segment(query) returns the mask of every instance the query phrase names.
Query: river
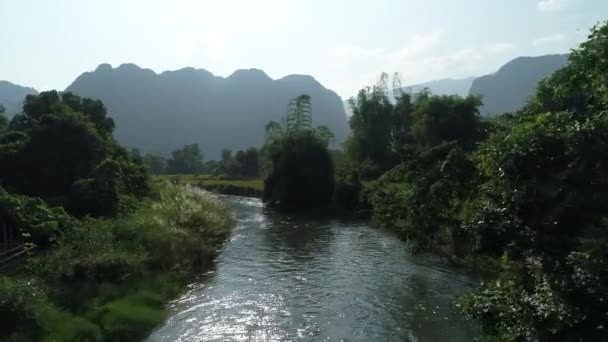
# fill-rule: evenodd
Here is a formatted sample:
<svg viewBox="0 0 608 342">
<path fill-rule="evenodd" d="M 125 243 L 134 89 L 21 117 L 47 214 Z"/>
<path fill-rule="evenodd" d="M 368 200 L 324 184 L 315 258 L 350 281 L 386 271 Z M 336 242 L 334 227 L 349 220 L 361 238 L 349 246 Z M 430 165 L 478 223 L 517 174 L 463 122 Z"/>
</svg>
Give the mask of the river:
<svg viewBox="0 0 608 342">
<path fill-rule="evenodd" d="M 476 335 L 473 328 L 463 321 L 454 307 L 455 299 L 474 285 L 473 278 L 461 270 L 430 256 L 413 256 L 408 254 L 405 243 L 386 231 L 372 228 L 364 222 L 357 221 L 295 218 L 266 211 L 258 199 L 238 197 L 224 197 L 228 204 L 233 208 L 236 224 L 231 237 L 224 246 L 217 260 L 214 270 L 200 277 L 182 297 L 170 304 L 170 315 L 166 322 L 149 337 L 149 341 L 456 341 L 472 341 Z"/>
</svg>

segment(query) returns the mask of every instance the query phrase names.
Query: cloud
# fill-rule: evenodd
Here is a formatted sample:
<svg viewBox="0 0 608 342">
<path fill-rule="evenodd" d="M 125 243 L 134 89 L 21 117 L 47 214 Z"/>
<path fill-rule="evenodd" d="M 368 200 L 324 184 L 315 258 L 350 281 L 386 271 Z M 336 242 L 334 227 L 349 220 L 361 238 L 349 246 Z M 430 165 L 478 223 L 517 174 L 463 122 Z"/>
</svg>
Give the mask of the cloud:
<svg viewBox="0 0 608 342">
<path fill-rule="evenodd" d="M 439 39 L 430 39 L 435 43 L 426 45 L 425 49 L 416 54 L 407 55 L 393 64 L 388 64 L 392 69 L 400 72 L 406 80 L 420 81 L 448 76 L 463 77 L 467 77 L 478 73 L 480 68 L 484 68 L 488 61 L 498 58 L 514 50 L 515 44 L 503 42 L 489 44 L 475 48 L 468 47 L 445 53 L 434 53 L 433 47 L 439 44 Z"/>
<path fill-rule="evenodd" d="M 425 74 L 438 75 L 453 73 L 461 75 L 466 74 L 470 77 L 470 73 L 474 73 L 480 63 L 488 53 L 486 49 L 480 49 L 464 48 L 451 53 L 435 56 L 430 56 L 423 59 L 417 67 L 408 71 L 404 71 L 405 76 L 409 73 L 410 77 L 418 78 Z M 422 75 L 420 71 L 424 72 Z"/>
<path fill-rule="evenodd" d="M 371 48 L 352 45 L 340 45 L 331 52 L 331 61 L 324 60 L 327 68 L 336 72 L 348 74 L 351 70 L 360 70 L 355 74 L 334 81 L 333 86 L 341 94 L 348 96 L 355 94 L 358 89 L 375 83 L 379 74 L 384 71 L 389 73 L 398 72 L 401 76 L 404 84 L 413 84 L 435 79 L 450 77 L 467 77 L 485 74 L 493 72 L 507 60 L 511 58 L 517 47 L 513 43 L 502 41 L 474 46 L 467 46 L 450 50 L 447 46 L 452 46 L 449 41 L 444 44 L 444 33 L 438 30 L 434 30 L 426 32 L 414 34 L 407 38 L 401 46 L 390 49 L 378 47 Z"/>
<path fill-rule="evenodd" d="M 396 60 L 409 57 L 420 54 L 424 52 L 432 49 L 438 45 L 440 41 L 440 31 L 434 31 L 427 33 L 418 33 L 411 36 L 410 38 L 402 48 L 390 51 L 380 48 L 368 48 L 355 45 L 339 45 L 334 49 L 333 54 L 336 57 L 342 58 L 365 57 L 387 57 L 391 60 Z"/>
<path fill-rule="evenodd" d="M 554 34 L 539 38 L 534 40 L 532 44 L 536 47 L 544 46 L 553 45 L 560 43 L 567 39 L 565 35 L 561 33 L 556 33 L 558 34 Z"/>
<path fill-rule="evenodd" d="M 334 56 L 338 57 L 345 58 L 356 56 L 363 56 L 370 57 L 377 56 L 381 55 L 385 50 L 377 48 L 373 49 L 368 49 L 361 47 L 353 45 L 340 45 L 334 49 Z"/>
<path fill-rule="evenodd" d="M 515 45 L 511 43 L 494 43 L 492 44 L 487 45 L 483 48 L 486 52 L 490 53 L 495 54 L 503 54 L 511 51 L 515 49 Z"/>
<path fill-rule="evenodd" d="M 537 7 L 539 11 L 546 12 L 559 12 L 572 6 L 579 2 L 579 0 L 542 0 L 537 3 Z"/>
<path fill-rule="evenodd" d="M 217 31 L 209 31 L 199 35 L 190 35 L 184 34 L 184 36 L 176 39 L 171 49 L 173 57 L 178 59 L 181 63 L 189 63 L 194 59 L 204 56 L 213 60 L 218 60 L 225 57 L 230 46 L 226 43 L 230 41 L 228 36 L 221 32 Z"/>
<path fill-rule="evenodd" d="M 414 34 L 409 40 L 404 47 L 393 53 L 393 58 L 402 58 L 412 56 L 427 51 L 431 50 L 439 45 L 441 39 L 441 35 L 440 31 L 432 31 L 434 32 L 422 33 Z"/>
</svg>

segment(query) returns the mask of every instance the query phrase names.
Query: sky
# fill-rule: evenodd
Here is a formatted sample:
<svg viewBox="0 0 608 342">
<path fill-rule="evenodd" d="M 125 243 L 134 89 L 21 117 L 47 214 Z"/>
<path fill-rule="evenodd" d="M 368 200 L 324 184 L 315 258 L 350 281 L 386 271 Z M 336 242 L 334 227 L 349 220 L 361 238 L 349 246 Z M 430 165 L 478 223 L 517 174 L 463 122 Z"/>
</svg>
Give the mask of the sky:
<svg viewBox="0 0 608 342">
<path fill-rule="evenodd" d="M 204 68 L 217 75 L 228 76 L 236 69 L 259 68 L 275 79 L 290 74 L 309 74 L 344 98 L 355 95 L 358 89 L 374 83 L 381 72 L 400 73 L 404 85 L 448 77 L 457 78 L 489 74 L 514 57 L 567 52 L 585 39 L 593 25 L 608 19 L 608 0 L 308 0 L 304 1 L 282 0 L 103 0 L 0 0 L 0 79 L 42 90 L 64 89 L 82 72 L 94 70 L 99 64 L 108 63 L 114 66 L 129 62 L 159 72 L 187 67 Z"/>
</svg>

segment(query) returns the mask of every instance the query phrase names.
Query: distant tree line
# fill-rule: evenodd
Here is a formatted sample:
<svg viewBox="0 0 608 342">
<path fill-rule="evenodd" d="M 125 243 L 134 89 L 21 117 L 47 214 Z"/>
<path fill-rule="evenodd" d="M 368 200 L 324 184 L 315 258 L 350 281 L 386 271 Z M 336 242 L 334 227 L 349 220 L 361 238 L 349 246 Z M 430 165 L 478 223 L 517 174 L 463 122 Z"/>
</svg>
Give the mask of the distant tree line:
<svg viewBox="0 0 608 342">
<path fill-rule="evenodd" d="M 259 157 L 259 152 L 256 148 L 252 147 L 245 150 L 239 150 L 233 155 L 231 150 L 222 150 L 222 159 L 219 161 L 212 160 L 204 161 L 204 156 L 198 144 L 191 144 L 175 150 L 171 154 L 169 159 L 157 154 L 146 153 L 142 154 L 138 149 L 132 149 L 131 153 L 133 157 L 141 162 L 151 174 L 161 175 L 166 174 L 205 174 L 238 178 L 258 178 L 260 170 Z"/>
</svg>

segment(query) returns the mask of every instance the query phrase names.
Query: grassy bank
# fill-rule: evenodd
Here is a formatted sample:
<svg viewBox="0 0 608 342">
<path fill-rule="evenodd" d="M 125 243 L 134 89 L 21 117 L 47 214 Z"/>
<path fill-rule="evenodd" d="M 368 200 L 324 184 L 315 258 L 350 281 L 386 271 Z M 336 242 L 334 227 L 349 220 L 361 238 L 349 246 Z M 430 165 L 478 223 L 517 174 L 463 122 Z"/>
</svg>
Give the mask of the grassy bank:
<svg viewBox="0 0 608 342">
<path fill-rule="evenodd" d="M 186 184 L 204 189 L 210 191 L 223 194 L 232 195 L 236 195 L 260 198 L 263 196 L 264 188 L 264 182 L 260 179 L 239 179 L 220 177 L 205 175 L 168 175 L 164 176 L 156 176 L 160 179 L 167 180 L 172 183 L 185 185 Z"/>
<path fill-rule="evenodd" d="M 29 256 L 24 262 L 23 268 L 14 275 L 0 277 L 0 340 L 17 341 L 81 341 L 85 340 L 118 341 L 141 340 L 166 318 L 165 305 L 167 301 L 177 296 L 192 277 L 210 267 L 219 247 L 229 234 L 232 223 L 228 210 L 209 193 L 193 187 L 161 184 L 154 197 L 141 202 L 133 214 L 113 219 L 91 219 L 75 220 L 65 232 L 45 252 Z"/>
</svg>

